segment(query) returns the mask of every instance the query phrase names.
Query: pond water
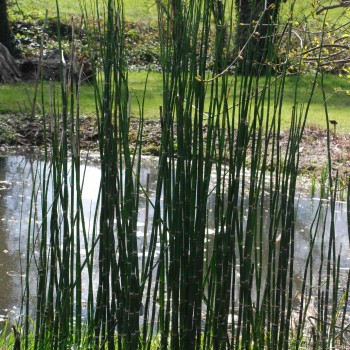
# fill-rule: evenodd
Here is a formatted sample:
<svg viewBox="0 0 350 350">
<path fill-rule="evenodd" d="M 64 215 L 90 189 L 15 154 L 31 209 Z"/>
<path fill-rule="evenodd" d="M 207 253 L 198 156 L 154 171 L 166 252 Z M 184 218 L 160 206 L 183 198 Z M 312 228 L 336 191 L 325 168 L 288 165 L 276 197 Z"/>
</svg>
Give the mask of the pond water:
<svg viewBox="0 0 350 350">
<path fill-rule="evenodd" d="M 42 168 L 42 163 L 34 160 L 27 156 L 9 156 L 0 158 L 0 324 L 6 316 L 17 315 L 20 311 L 22 291 L 23 291 L 22 281 L 25 274 L 25 256 L 28 227 L 28 219 L 31 206 L 32 186 L 37 169 Z M 301 286 L 304 266 L 308 255 L 310 236 L 310 228 L 320 200 L 311 198 L 307 195 L 299 195 L 296 199 L 297 211 L 295 252 L 296 250 L 295 269 L 295 286 L 298 290 Z M 87 164 L 82 197 L 88 227 L 99 189 L 99 177 L 100 171 L 97 161 Z M 342 202 L 337 202 L 335 215 L 336 239 L 338 251 L 342 245 L 343 256 L 341 269 L 347 270 L 349 266 L 349 243 L 347 227 L 347 211 L 346 204 Z M 150 174 L 151 194 L 155 187 L 157 160 L 145 157 L 142 161 L 141 183 L 145 186 L 148 173 Z M 146 199 L 141 196 L 140 203 L 138 236 L 141 248 L 144 226 Z M 321 252 L 321 235 L 316 237 L 313 258 L 316 263 L 320 260 Z M 36 280 L 32 279 L 33 296 L 36 288 Z M 209 215 L 209 228 L 212 224 L 212 219 Z M 34 263 L 37 252 L 31 257 Z M 326 231 L 330 223 L 326 220 Z M 323 206 L 327 206 L 326 200 Z M 213 231 L 209 229 L 209 234 Z M 32 264 L 34 270 L 35 263 Z"/>
</svg>

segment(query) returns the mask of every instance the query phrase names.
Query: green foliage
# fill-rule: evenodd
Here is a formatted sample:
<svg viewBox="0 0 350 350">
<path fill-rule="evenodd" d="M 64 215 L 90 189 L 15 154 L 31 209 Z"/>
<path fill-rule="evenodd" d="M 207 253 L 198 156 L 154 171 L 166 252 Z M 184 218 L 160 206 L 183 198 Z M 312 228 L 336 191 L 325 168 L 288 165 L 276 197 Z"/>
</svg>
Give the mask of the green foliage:
<svg viewBox="0 0 350 350">
<path fill-rule="evenodd" d="M 3 143 L 11 144 L 13 143 L 15 139 L 14 130 L 13 130 L 5 124 L 4 124 L 0 122 L 0 142 Z"/>
</svg>

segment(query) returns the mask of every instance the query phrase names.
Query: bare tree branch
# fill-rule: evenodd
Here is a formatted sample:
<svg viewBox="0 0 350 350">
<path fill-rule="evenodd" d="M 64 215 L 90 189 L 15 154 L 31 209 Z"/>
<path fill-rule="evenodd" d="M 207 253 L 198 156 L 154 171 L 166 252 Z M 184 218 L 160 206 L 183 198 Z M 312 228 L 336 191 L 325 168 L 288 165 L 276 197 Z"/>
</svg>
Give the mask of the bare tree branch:
<svg viewBox="0 0 350 350">
<path fill-rule="evenodd" d="M 322 13 L 322 12 L 327 10 L 332 9 L 343 7 L 349 7 L 350 5 L 350 1 L 343 1 L 337 4 L 331 5 L 329 5 L 325 6 L 318 10 L 316 12 L 317 15 Z"/>
</svg>

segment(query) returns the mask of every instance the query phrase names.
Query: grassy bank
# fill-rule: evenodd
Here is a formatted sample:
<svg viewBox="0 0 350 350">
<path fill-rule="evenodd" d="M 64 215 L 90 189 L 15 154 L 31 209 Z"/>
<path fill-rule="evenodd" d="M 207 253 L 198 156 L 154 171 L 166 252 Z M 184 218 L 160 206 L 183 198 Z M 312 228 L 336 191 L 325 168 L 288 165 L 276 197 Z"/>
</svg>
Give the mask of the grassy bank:
<svg viewBox="0 0 350 350">
<path fill-rule="evenodd" d="M 329 111 L 330 119 L 334 119 L 338 122 L 337 131 L 341 133 L 345 133 L 349 132 L 348 119 L 348 111 L 350 104 L 350 97 L 348 94 L 349 84 L 347 80 L 334 75 L 326 75 L 323 87 L 326 95 Z M 14 85 L 1 85 L 0 88 L 2 99 L 0 103 L 0 113 L 16 113 L 28 111 L 30 106 L 34 91 L 34 83 L 21 83 Z M 285 82 L 284 102 L 282 108 L 281 124 L 283 130 L 289 127 L 290 121 L 290 111 L 294 102 L 295 87 L 298 83 L 297 91 L 299 107 L 302 108 L 303 104 L 307 102 L 307 97 L 312 85 L 312 75 L 309 74 L 299 79 L 297 77 L 287 76 Z M 162 104 L 162 75 L 159 73 L 151 72 L 148 77 L 146 96 L 144 103 L 144 119 L 159 120 L 159 108 Z M 131 115 L 135 117 L 139 114 L 137 102 L 142 99 L 147 72 L 129 72 L 129 87 L 131 99 L 133 100 Z M 308 125 L 316 125 L 323 129 L 327 128 L 324 116 L 324 104 L 321 85 L 319 85 L 315 91 L 310 109 L 308 121 Z M 84 84 L 81 88 L 81 114 L 91 116 L 95 114 L 94 90 L 92 86 L 88 84 Z M 43 87 L 47 108 L 49 104 L 49 82 L 44 82 Z M 207 96 L 205 106 L 206 113 L 208 112 L 210 100 Z M 229 108 L 233 108 L 234 102 L 233 99 L 230 103 Z M 229 80 L 235 79 L 231 76 Z M 55 84 L 58 90 L 59 85 Z M 16 90 L 16 94 L 13 93 L 14 89 Z M 238 85 L 241 79 L 239 77 Z"/>
</svg>

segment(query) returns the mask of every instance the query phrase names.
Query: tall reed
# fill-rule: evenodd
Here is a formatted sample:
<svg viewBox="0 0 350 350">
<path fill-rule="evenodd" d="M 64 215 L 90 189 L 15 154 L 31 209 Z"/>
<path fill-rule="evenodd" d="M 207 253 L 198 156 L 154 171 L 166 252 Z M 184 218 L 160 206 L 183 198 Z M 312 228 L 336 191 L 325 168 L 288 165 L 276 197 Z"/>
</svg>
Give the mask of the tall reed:
<svg viewBox="0 0 350 350">
<path fill-rule="evenodd" d="M 79 93 L 82 73 L 71 64 L 67 67 L 61 62 L 60 93 L 52 87 L 50 110 L 42 112 L 45 134 L 52 142 L 46 144 L 44 160 L 35 177 L 32 208 L 39 200 L 41 213 L 31 213 L 28 240 L 24 330 L 28 340 L 32 311 L 29 301 L 29 282 L 32 250 L 39 246 L 37 297 L 35 317 L 35 348 L 64 348 L 82 345 L 89 348 L 128 349 L 243 349 L 285 349 L 302 347 L 327 348 L 337 346 L 340 333 L 342 345 L 346 330 L 345 313 L 339 318 L 341 306 L 347 307 L 349 279 L 346 275 L 343 294 L 339 296 L 341 257 L 337 247 L 334 219 L 337 181 L 333 178 L 329 151 L 328 185 L 330 189 L 329 212 L 320 204 L 310 227 L 308 253 L 303 266 L 297 265 L 296 239 L 298 234 L 296 223 L 300 150 L 305 125 L 319 73 L 314 75 L 309 98 L 303 107 L 298 104 L 298 87 L 301 78 L 297 81 L 286 144 L 282 147 L 281 119 L 290 48 L 288 43 L 284 55 L 276 56 L 276 47 L 282 40 L 291 41 L 293 19 L 292 14 L 282 33 L 283 38 L 276 37 L 275 22 L 267 23 L 266 37 L 259 39 L 260 19 L 273 11 L 273 7 L 266 8 L 259 18 L 251 18 L 249 39 L 237 57 L 233 58 L 235 22 L 233 14 L 235 1 L 157 1 L 159 33 L 163 86 L 163 100 L 160 109 L 160 149 L 154 198 L 150 195 L 149 184 L 141 184 L 143 122 L 143 107 L 147 92 L 140 98 L 136 148 L 130 148 L 132 96 L 129 87 L 124 38 L 125 27 L 122 1 L 107 0 L 103 11 L 96 5 L 95 26 L 89 22 L 88 5 L 81 6 L 89 36 L 90 61 L 92 66 L 101 175 L 98 197 L 88 226 L 82 198 L 84 184 L 79 139 Z M 146 219 L 142 249 L 139 248 L 137 233 L 141 196 L 145 196 L 151 213 Z M 321 234 L 321 261 L 316 263 L 314 250 Z M 299 291 L 295 283 L 296 267 L 302 270 L 303 280 Z M 83 277 L 87 288 L 86 310 L 83 304 Z M 70 62 L 74 62 L 75 49 L 72 43 Z M 37 231 L 33 226 L 38 219 L 43 222 Z M 255 50 L 263 44 L 263 56 Z M 328 122 L 327 102 L 325 98 L 325 117 Z M 326 224 L 330 215 L 330 229 Z"/>
<path fill-rule="evenodd" d="M 25 297 L 26 303 L 25 314 L 25 348 L 28 348 L 29 321 L 33 314 L 29 301 L 32 296 L 30 294 L 29 281 L 33 278 L 31 268 L 32 260 L 29 252 L 38 249 L 39 253 L 39 258 L 36 264 L 38 270 L 37 289 L 37 298 L 35 318 L 35 334 L 34 349 L 51 346 L 56 349 L 65 347 L 81 341 L 82 324 L 81 301 L 82 288 L 81 284 L 82 266 L 86 265 L 91 268 L 89 259 L 82 263 L 80 255 L 80 235 L 82 230 L 86 245 L 87 239 L 84 219 L 80 220 L 80 216 L 83 211 L 81 193 L 79 142 L 78 134 L 79 130 L 79 90 L 74 84 L 79 82 L 78 74 L 74 73 L 72 66 L 66 68 L 61 54 L 60 72 L 60 94 L 50 83 L 50 106 L 49 111 L 45 110 L 44 95 L 42 95 L 42 118 L 45 143 L 43 161 L 37 164 L 37 174 L 33 180 L 34 207 L 41 210 L 35 215 L 30 215 L 30 219 L 34 219 L 33 226 L 29 225 L 29 237 L 27 245 L 28 252 Z M 61 45 L 59 8 L 57 3 L 58 23 L 58 35 L 59 51 L 63 53 Z M 72 63 L 74 58 L 74 47 L 72 46 Z M 87 258 L 90 248 L 86 246 Z M 34 221 L 41 220 L 40 226 Z"/>
<path fill-rule="evenodd" d="M 164 216 L 167 225 L 163 229 L 165 250 L 160 259 L 160 307 L 159 311 L 161 347 L 166 348 L 168 343 L 174 348 L 200 348 L 203 339 L 206 348 L 288 348 L 290 344 L 295 314 L 294 297 L 296 293 L 294 283 L 296 193 L 301 141 L 318 74 L 314 77 L 309 98 L 305 106 L 298 107 L 298 84 L 296 85 L 294 107 L 291 111 L 290 131 L 285 152 L 281 148 L 281 114 L 289 54 L 288 44 L 277 75 L 274 69 L 276 40 L 273 29 L 267 32 L 268 38 L 264 40 L 265 66 L 254 60 L 256 53 L 256 39 L 248 41 L 241 54 L 243 75 L 230 76 L 222 67 L 230 67 L 227 54 L 232 46 L 229 26 L 224 20 L 230 17 L 219 11 L 232 9 L 234 4 L 220 2 L 188 4 L 178 1 L 158 2 L 164 88 L 162 156 L 167 158 L 160 165 L 168 175 L 160 178 L 164 181 Z M 203 269 L 206 206 L 211 190 L 208 186 L 215 166 L 215 203 L 213 249 L 206 276 Z M 336 316 L 339 263 L 335 258 L 334 231 L 327 241 L 330 247 L 327 275 L 333 275 L 333 320 Z M 214 66 L 211 71 L 207 69 L 208 31 L 215 31 Z M 314 272 L 309 269 L 313 247 L 311 235 L 310 248 L 311 254 L 305 267 L 305 279 Z M 284 30 L 288 43 L 292 32 L 292 17 Z M 251 37 L 258 38 L 259 19 L 252 27 Z M 302 318 L 297 326 L 299 337 L 306 334 Z M 210 99 L 209 111 L 204 113 L 202 95 Z M 175 129 L 178 147 L 176 159 L 173 155 Z M 328 319 L 328 291 L 323 311 Z M 330 339 L 335 344 L 334 320 Z M 268 243 L 263 230 L 268 224 Z M 207 129 L 206 141 L 202 135 L 204 125 Z M 204 332 L 200 323 L 204 320 Z M 271 214 L 267 219 L 266 210 Z"/>
</svg>

